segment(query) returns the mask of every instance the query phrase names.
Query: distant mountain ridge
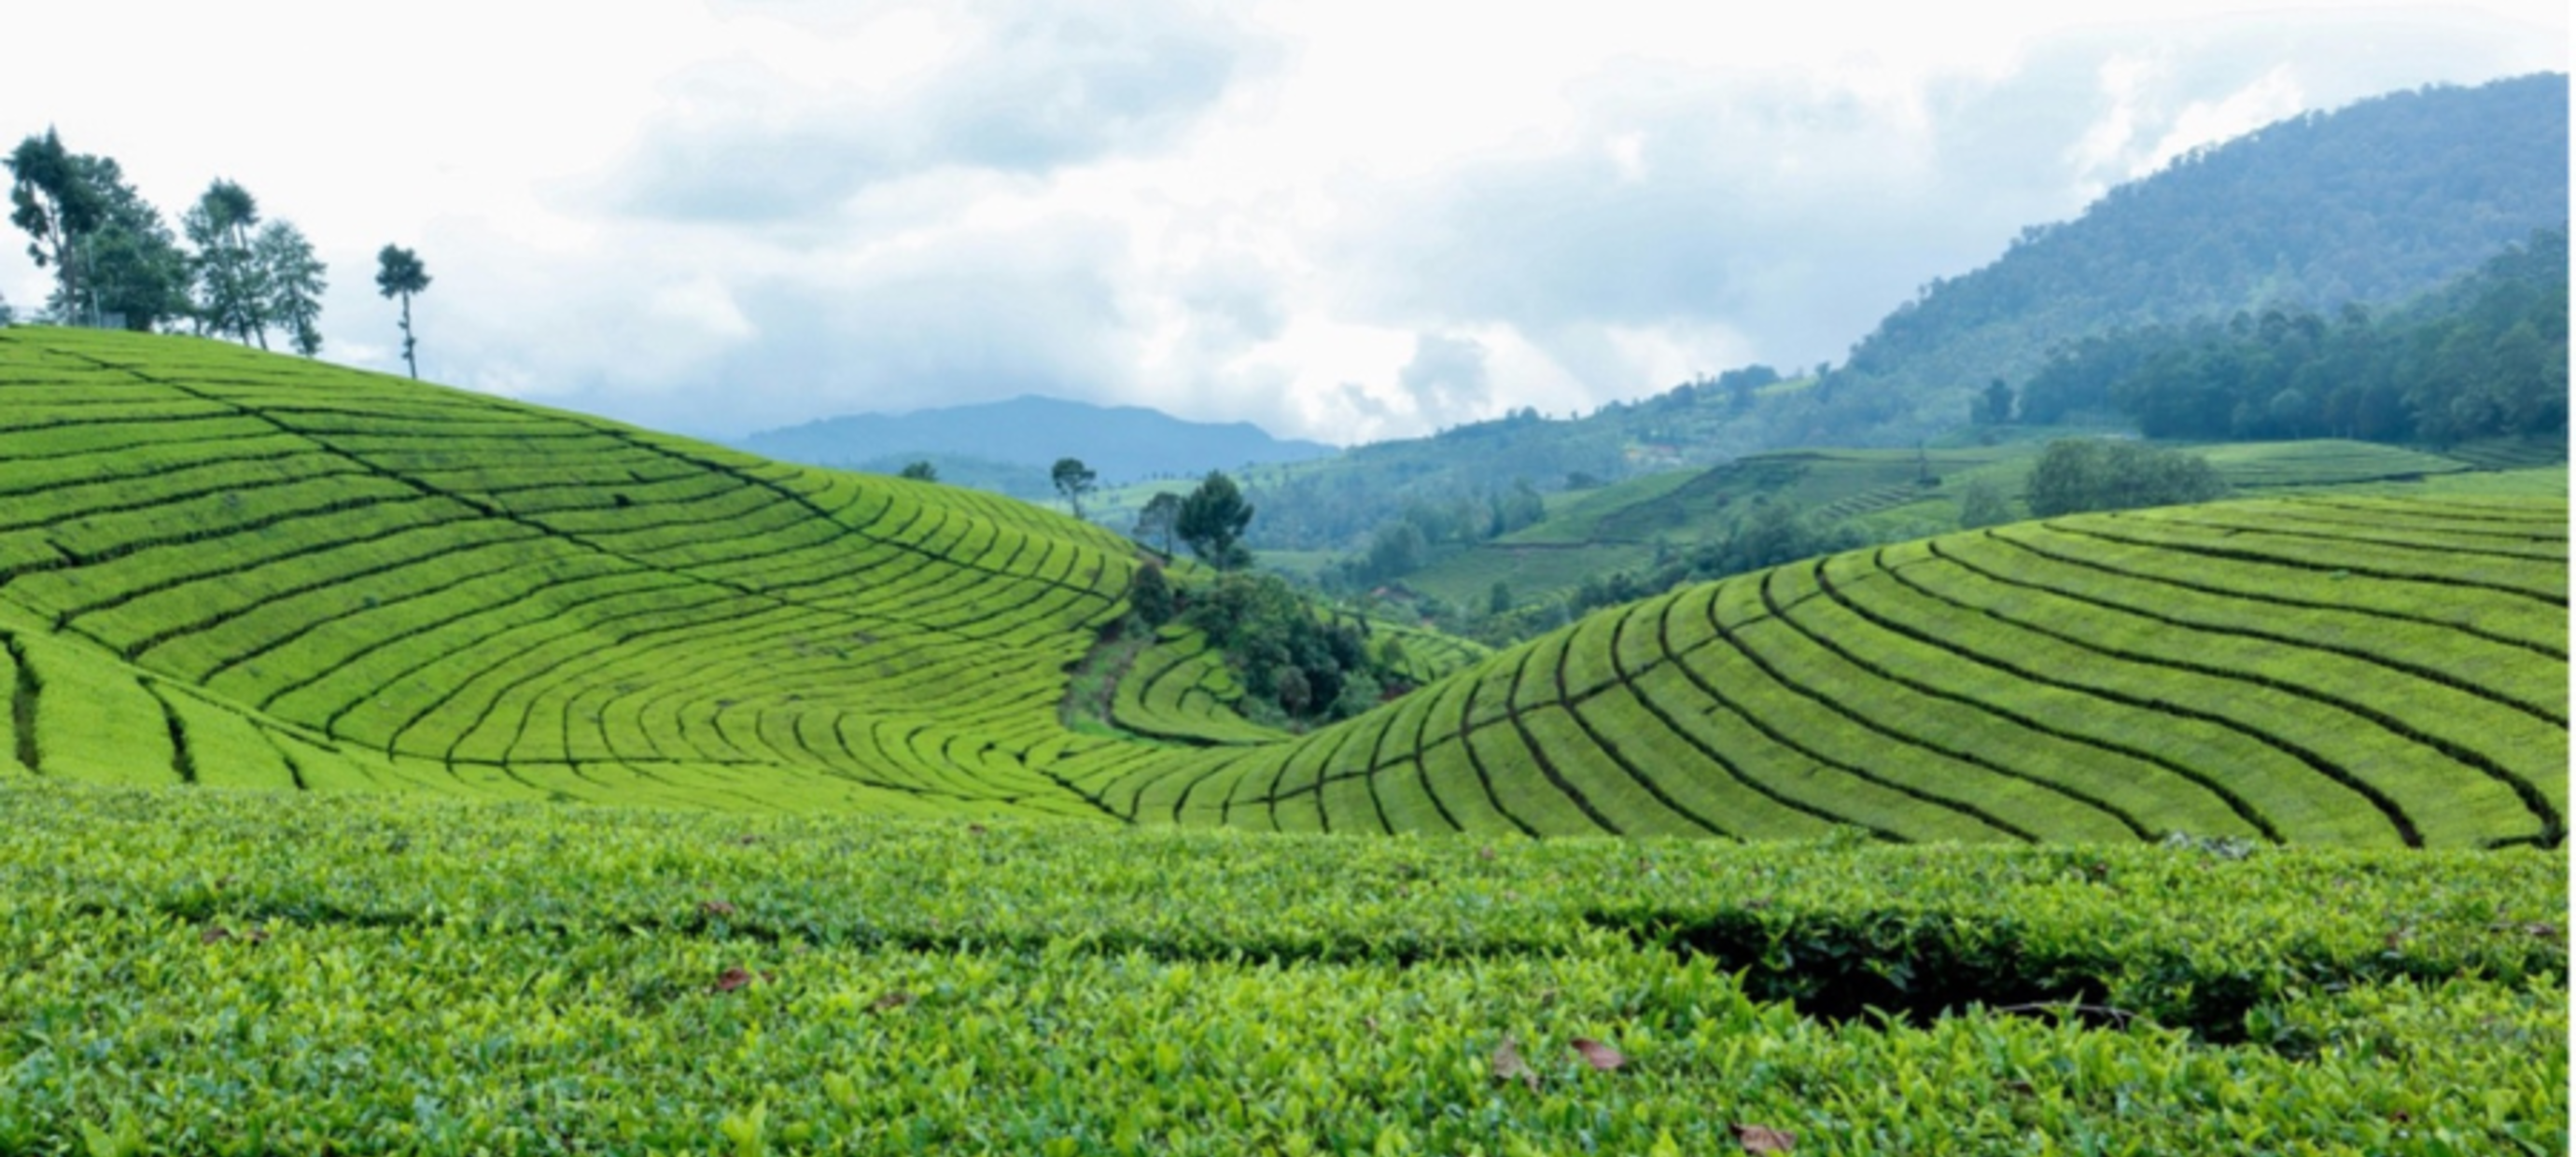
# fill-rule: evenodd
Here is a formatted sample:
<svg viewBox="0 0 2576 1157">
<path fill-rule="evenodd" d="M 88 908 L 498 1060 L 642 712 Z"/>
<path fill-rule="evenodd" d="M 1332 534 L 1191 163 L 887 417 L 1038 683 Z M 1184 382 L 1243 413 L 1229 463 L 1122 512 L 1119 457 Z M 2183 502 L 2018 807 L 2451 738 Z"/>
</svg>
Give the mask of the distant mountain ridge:
<svg viewBox="0 0 2576 1157">
<path fill-rule="evenodd" d="M 2029 227 L 2000 258 L 1963 276 L 1935 280 L 1861 339 L 1784 431 L 1789 442 L 1901 444 L 1962 424 L 1972 393 L 1996 378 L 2018 385 L 2060 344 L 2116 328 L 2216 318 L 2278 306 L 2331 310 L 2347 302 L 2389 304 L 2431 290 L 2541 228 L 2564 228 L 2568 218 L 2569 79 L 2554 73 L 2499 80 L 2472 88 L 2437 86 L 2385 94 L 2329 112 L 2311 112 L 2191 153 L 2161 171 L 2114 188 L 2073 221 Z"/>
<path fill-rule="evenodd" d="M 1277 438 L 1249 422 L 1211 423 L 1189 421 L 1146 407 L 1101 405 L 1025 394 L 1008 400 L 894 414 L 847 415 L 751 434 L 735 444 L 768 457 L 822 466 L 877 468 L 909 458 L 971 466 L 979 476 L 977 484 L 1014 492 L 1033 486 L 1042 494 L 1047 487 L 1046 471 L 1061 457 L 1079 458 L 1107 484 L 1235 469 L 1251 464 L 1299 461 L 1335 455 L 1340 449 L 1321 443 Z M 983 478 L 1010 466 L 1034 470 L 1026 479 Z"/>
</svg>

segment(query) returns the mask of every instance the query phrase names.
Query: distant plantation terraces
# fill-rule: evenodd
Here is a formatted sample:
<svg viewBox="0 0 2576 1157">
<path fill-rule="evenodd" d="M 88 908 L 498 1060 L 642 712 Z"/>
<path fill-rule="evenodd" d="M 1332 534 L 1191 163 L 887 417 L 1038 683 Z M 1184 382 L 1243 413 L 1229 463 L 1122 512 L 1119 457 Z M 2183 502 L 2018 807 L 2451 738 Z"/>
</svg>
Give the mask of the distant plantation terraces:
<svg viewBox="0 0 2576 1157">
<path fill-rule="evenodd" d="M 596 419 L 194 339 L 14 327 L 0 338 L 0 776 L 151 785 L 444 794 L 703 809 L 963 815 L 1014 813 L 1281 830 L 1810 838 L 1843 826 L 1901 841 L 2139 841 L 2177 832 L 2271 841 L 2438 847 L 2560 841 L 2566 811 L 2566 509 L 2564 499 L 2297 497 L 2024 523 L 1791 564 L 1614 608 L 1498 656 L 1381 626 L 1424 666 L 1425 686 L 1355 719 L 1295 736 L 1250 725 L 1232 711 L 1236 682 L 1204 640 L 1179 629 L 1139 652 L 1096 725 L 1067 722 L 1072 673 L 1122 615 L 1138 551 L 1116 534 L 1008 499 L 905 480 L 795 467 Z"/>
</svg>

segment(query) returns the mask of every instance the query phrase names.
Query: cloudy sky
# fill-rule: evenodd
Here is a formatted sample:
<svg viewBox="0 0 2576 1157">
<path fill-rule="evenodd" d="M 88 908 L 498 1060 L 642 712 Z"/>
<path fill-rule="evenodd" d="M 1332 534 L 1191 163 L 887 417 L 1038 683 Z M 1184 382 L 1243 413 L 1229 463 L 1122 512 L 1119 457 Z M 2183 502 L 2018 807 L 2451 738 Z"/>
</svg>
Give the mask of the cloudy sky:
<svg viewBox="0 0 2576 1157">
<path fill-rule="evenodd" d="M 444 0 L 436 4 L 89 2 L 11 12 L 12 56 L 0 79 L 8 140 L 55 124 L 74 150 L 112 155 L 171 220 L 219 175 L 312 236 L 333 271 L 323 324 L 327 360 L 398 369 L 393 307 L 373 294 L 374 252 L 389 241 L 417 249 L 435 281 L 416 307 L 424 377 L 720 437 L 826 416 L 1041 394 L 1140 404 L 1337 442 L 1414 434 L 1526 405 L 1559 415 L 1753 361 L 1789 367 L 1833 359 L 1919 284 L 1991 261 L 2023 225 L 2071 217 L 2099 193 L 2188 149 L 2288 115 L 2405 87 L 2567 69 L 2568 8 L 2556 0 L 2439 4 L 2105 0 L 2077 5 L 1769 4 L 1583 3 L 1414 5 L 1395 0 L 933 4 L 760 0 Z M 14 234 L 0 258 L 0 295 L 25 312 L 47 286 Z"/>
</svg>

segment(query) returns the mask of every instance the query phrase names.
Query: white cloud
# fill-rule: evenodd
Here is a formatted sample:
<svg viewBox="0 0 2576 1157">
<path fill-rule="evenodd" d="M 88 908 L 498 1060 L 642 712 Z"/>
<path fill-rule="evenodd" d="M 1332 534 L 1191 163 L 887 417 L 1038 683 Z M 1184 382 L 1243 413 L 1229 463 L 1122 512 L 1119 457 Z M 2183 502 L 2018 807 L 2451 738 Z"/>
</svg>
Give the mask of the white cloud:
<svg viewBox="0 0 2576 1157">
<path fill-rule="evenodd" d="M 372 291 L 374 251 L 389 240 L 419 249 L 436 282 L 416 306 L 429 377 L 718 434 L 837 413 L 972 401 L 1032 390 L 1144 404 L 1339 440 L 1413 433 L 1526 405 L 1561 414 L 1752 360 L 1788 367 L 1833 356 L 1921 282 L 1988 261 L 2022 225 L 2070 216 L 2109 185 L 2268 119 L 2396 88 L 2565 67 L 2566 11 L 2551 3 L 2445 6 L 2137 0 L 1996 15 L 1934 6 L 1824 3 L 1744 15 L 1742 7 L 1599 0 L 1580 9 L 1278 0 L 1087 7 L 729 0 L 525 4 L 460 0 L 395 19 L 376 6 L 249 0 L 231 5 L 43 6 L 12 16 L 12 36 L 57 47 L 0 71 L 0 106 L 60 127 L 75 149 L 111 154 L 172 217 L 217 174 L 238 179 L 314 238 L 332 269 L 325 355 L 397 369 L 391 307 Z M 0 292 L 23 310 L 42 299 L 46 281 L 11 245 L 0 256 Z"/>
</svg>

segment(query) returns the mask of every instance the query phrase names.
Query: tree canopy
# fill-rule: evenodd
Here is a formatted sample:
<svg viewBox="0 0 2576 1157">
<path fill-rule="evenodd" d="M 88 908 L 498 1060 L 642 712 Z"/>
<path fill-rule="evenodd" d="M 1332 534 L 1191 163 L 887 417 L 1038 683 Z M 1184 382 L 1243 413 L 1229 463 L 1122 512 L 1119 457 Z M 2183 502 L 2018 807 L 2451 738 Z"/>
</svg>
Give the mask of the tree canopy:
<svg viewBox="0 0 2576 1157">
<path fill-rule="evenodd" d="M 1197 488 L 1180 503 L 1174 531 L 1198 557 L 1221 570 L 1239 569 L 1251 560 L 1239 542 L 1254 515 L 1254 506 L 1245 500 L 1235 481 L 1221 471 L 1211 471 Z"/>
<path fill-rule="evenodd" d="M 1096 488 L 1097 474 L 1078 458 L 1064 457 L 1054 463 L 1051 472 L 1051 479 L 1056 490 L 1065 497 L 1075 518 L 1082 518 L 1082 498 Z"/>
<path fill-rule="evenodd" d="M 402 349 L 409 375 L 417 380 L 416 342 L 411 315 L 411 299 L 429 288 L 431 279 L 418 255 L 412 250 L 388 244 L 379 251 L 379 267 L 376 280 L 380 295 L 388 299 L 399 299 L 401 304 L 400 327 L 403 337 Z"/>
<path fill-rule="evenodd" d="M 86 272 L 74 253 L 81 239 L 97 230 L 107 215 L 106 199 L 84 178 L 56 130 L 50 128 L 41 136 L 28 136 L 13 150 L 5 163 L 11 174 L 11 222 L 31 237 L 27 252 L 38 268 L 54 268 L 58 286 L 56 296 L 65 308 L 77 309 L 83 302 L 80 291 Z"/>
<path fill-rule="evenodd" d="M 2544 434 L 2564 429 L 2568 419 L 2568 241 L 2564 231 L 2543 230 L 2492 258 L 2473 274 L 2379 316 L 2353 305 L 2328 316 L 2297 309 L 2117 332 L 2061 347 L 2021 389 L 2022 418 L 2048 424 L 2079 414 L 2116 412 L 2154 437 L 2214 440 L 2337 437 L 2390 441 L 2448 442 L 2491 435 Z"/>
<path fill-rule="evenodd" d="M 2181 451 L 2155 447 L 2133 441 L 2102 439 L 2065 439 L 2050 443 L 2031 472 L 2025 495 L 2032 514 L 2042 518 L 2087 511 L 2114 510 L 2209 501 L 2224 495 L 2226 486 L 2206 460 Z"/>
</svg>

